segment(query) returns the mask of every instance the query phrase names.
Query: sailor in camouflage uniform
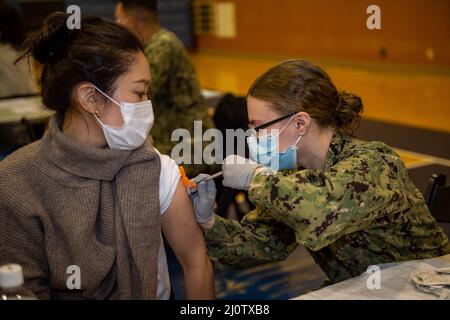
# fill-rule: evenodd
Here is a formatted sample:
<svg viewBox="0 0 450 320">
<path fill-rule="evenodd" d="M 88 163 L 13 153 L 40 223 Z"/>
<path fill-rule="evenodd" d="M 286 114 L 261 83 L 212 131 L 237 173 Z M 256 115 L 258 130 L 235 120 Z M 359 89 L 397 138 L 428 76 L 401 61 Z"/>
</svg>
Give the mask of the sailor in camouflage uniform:
<svg viewBox="0 0 450 320">
<path fill-rule="evenodd" d="M 156 147 L 162 152 L 170 155 L 171 148 L 178 142 L 171 142 L 171 134 L 175 129 L 182 128 L 188 129 L 193 137 L 193 130 L 194 120 L 207 120 L 207 106 L 202 96 L 194 67 L 187 54 L 180 40 L 171 32 L 161 27 L 153 36 L 151 40 L 145 48 L 145 52 L 151 68 L 152 79 L 150 87 L 150 91 L 154 105 L 156 121 L 151 133 L 155 141 Z"/>
<path fill-rule="evenodd" d="M 155 115 L 155 122 L 151 132 L 155 147 L 162 153 L 170 155 L 173 147 L 179 141 L 171 142 L 171 135 L 174 130 L 181 128 L 187 129 L 194 138 L 194 120 L 203 121 L 203 130 L 212 127 L 212 122 L 208 115 L 206 102 L 201 94 L 201 90 L 195 69 L 182 43 L 175 34 L 160 26 L 157 15 L 157 1 L 123 0 L 116 5 L 116 20 L 129 28 L 143 39 L 145 46 L 145 51 L 151 70 L 151 83 L 149 89 L 149 94 L 152 101 Z M 187 166 L 187 171 L 192 174 L 191 166 Z"/>
<path fill-rule="evenodd" d="M 299 160 L 296 167 L 275 172 L 267 167 L 247 159 L 243 165 L 239 156 L 229 156 L 223 163 L 224 179 L 222 184 L 239 189 L 248 189 L 250 200 L 256 205 L 256 209 L 247 214 L 240 222 L 227 220 L 212 214 L 214 185 L 202 182 L 192 196 L 198 222 L 203 227 L 210 257 L 218 264 L 234 268 L 248 268 L 259 264 L 286 259 L 298 244 L 304 245 L 332 282 L 338 282 L 364 273 L 369 265 L 397 261 L 430 258 L 450 253 L 448 239 L 431 215 L 421 194 L 413 184 L 403 162 L 393 150 L 382 142 L 362 142 L 352 137 L 349 133 L 362 110 L 361 100 L 357 96 L 344 92 L 338 93 L 328 76 L 323 70 L 306 62 L 293 60 L 285 62 L 272 68 L 258 79 L 249 91 L 248 103 L 250 123 L 261 116 L 262 102 L 270 107 L 277 105 L 279 115 L 295 113 L 287 123 L 280 123 L 282 127 L 290 128 L 290 136 L 280 131 L 279 141 L 295 141 L 295 132 L 304 136 L 298 145 Z M 326 141 L 322 160 L 315 163 L 307 160 L 318 154 L 322 141 Z M 283 99 L 288 100 L 285 107 L 281 107 Z M 309 113 L 314 116 L 308 125 Z M 206 175 L 200 175 L 196 180 L 202 180 Z M 296 107 L 293 103 L 294 99 L 299 102 Z"/>
</svg>

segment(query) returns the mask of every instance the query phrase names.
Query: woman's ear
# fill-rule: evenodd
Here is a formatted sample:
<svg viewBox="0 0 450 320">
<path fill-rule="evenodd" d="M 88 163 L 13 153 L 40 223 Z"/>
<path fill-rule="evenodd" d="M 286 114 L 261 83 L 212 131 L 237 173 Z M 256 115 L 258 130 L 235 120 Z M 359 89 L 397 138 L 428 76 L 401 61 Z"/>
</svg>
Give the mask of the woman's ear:
<svg viewBox="0 0 450 320">
<path fill-rule="evenodd" d="M 100 101 L 96 90 L 92 84 L 86 83 L 82 83 L 75 89 L 75 97 L 77 102 L 81 109 L 91 114 L 96 113 L 101 105 L 101 101 Z"/>
<path fill-rule="evenodd" d="M 140 31 L 140 29 L 141 27 L 139 22 L 135 17 L 131 16 L 130 15 L 127 25 L 127 27 L 132 30 Z"/>
<path fill-rule="evenodd" d="M 298 134 L 302 136 L 305 135 L 309 128 L 311 124 L 311 118 L 309 114 L 303 111 L 298 113 L 294 116 L 294 124 Z"/>
</svg>

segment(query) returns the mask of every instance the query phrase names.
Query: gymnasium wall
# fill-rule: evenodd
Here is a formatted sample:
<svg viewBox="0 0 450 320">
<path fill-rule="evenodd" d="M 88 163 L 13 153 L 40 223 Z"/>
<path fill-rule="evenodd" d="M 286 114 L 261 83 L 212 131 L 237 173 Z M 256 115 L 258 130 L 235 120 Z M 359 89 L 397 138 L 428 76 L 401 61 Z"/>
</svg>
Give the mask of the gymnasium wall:
<svg viewBox="0 0 450 320">
<path fill-rule="evenodd" d="M 212 3 L 232 2 L 235 6 L 236 34 L 235 38 L 221 38 L 213 34 L 201 34 L 196 37 L 199 50 L 214 50 L 312 58 L 345 60 L 402 64 L 413 64 L 450 67 L 450 0 L 444 0 L 308 0 L 212 0 Z M 381 30 L 369 30 L 366 26 L 366 21 L 369 16 L 365 11 L 370 4 L 377 4 L 381 9 Z"/>
</svg>

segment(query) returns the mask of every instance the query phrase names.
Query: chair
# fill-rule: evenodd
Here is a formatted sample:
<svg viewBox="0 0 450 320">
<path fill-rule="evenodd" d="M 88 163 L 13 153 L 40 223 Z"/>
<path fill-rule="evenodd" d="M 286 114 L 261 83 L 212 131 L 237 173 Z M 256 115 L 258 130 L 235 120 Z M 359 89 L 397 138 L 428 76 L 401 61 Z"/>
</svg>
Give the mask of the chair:
<svg viewBox="0 0 450 320">
<path fill-rule="evenodd" d="M 443 228 L 446 234 L 450 237 L 450 185 L 446 185 L 446 176 L 442 174 L 433 174 L 430 179 L 426 194 L 426 201 L 431 213 L 436 220 Z"/>
<path fill-rule="evenodd" d="M 7 156 L 16 150 L 41 138 L 45 132 L 48 118 L 40 119 L 35 119 L 29 120 L 24 118 L 19 122 L 17 122 L 0 124 L 0 160 L 2 160 Z"/>
<path fill-rule="evenodd" d="M 46 129 L 48 119 L 37 119 L 29 120 L 31 119 L 22 118 L 21 123 L 21 124 L 25 129 L 27 141 L 27 143 L 31 143 L 42 138 L 43 135 Z"/>
<path fill-rule="evenodd" d="M 242 96 L 235 96 L 230 93 L 226 93 L 220 100 L 216 107 L 213 118 L 216 128 L 221 131 L 224 138 L 223 144 L 224 148 L 221 153 L 225 156 L 229 155 L 226 152 L 227 138 L 226 129 L 241 129 L 245 132 L 248 128 L 248 116 L 246 98 Z M 226 217 L 229 213 L 239 220 L 252 209 L 254 209 L 254 205 L 248 200 L 248 192 L 243 192 L 222 186 L 222 183 L 216 183 L 217 191 L 216 201 L 218 205 L 217 209 L 217 213 L 222 216 Z M 245 157 L 249 155 L 247 144 L 245 147 Z M 235 149 L 229 154 L 236 154 L 238 150 L 235 144 Z"/>
</svg>

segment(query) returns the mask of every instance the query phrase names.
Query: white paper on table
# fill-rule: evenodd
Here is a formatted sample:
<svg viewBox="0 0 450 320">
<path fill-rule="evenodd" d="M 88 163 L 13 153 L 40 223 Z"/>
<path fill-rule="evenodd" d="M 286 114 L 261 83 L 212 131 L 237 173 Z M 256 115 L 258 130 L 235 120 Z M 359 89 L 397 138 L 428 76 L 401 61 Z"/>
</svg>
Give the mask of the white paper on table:
<svg viewBox="0 0 450 320">
<path fill-rule="evenodd" d="M 318 300 L 322 299 L 329 300 L 400 300 L 406 299 L 417 300 L 422 300 L 439 299 L 436 296 L 416 290 L 410 281 L 412 274 L 425 271 L 433 271 L 441 267 L 448 267 L 450 263 L 447 263 L 440 258 L 384 264 L 380 265 L 381 273 L 381 289 L 371 289 L 367 288 L 367 281 L 370 275 L 365 273 L 361 275 L 307 294 L 296 297 L 292 300 Z"/>
</svg>

